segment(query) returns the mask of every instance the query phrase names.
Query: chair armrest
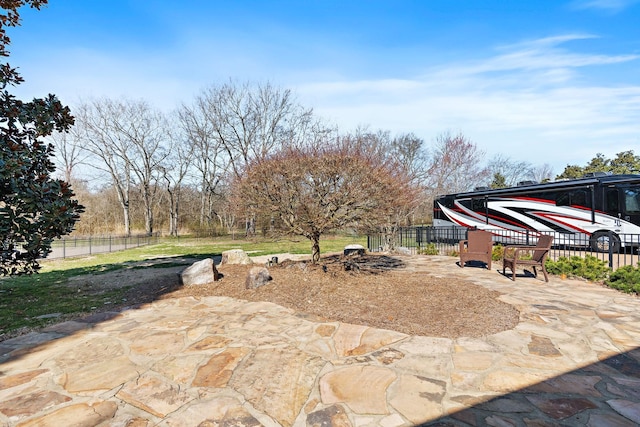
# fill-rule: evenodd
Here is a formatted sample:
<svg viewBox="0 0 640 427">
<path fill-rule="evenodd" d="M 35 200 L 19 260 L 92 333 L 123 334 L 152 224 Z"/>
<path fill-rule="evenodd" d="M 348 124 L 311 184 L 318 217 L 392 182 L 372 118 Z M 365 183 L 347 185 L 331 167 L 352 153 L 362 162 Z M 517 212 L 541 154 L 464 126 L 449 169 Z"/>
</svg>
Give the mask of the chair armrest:
<svg viewBox="0 0 640 427">
<path fill-rule="evenodd" d="M 465 246 L 466 245 L 468 244 L 468 240 L 460 240 L 459 243 L 459 250 L 460 254 L 464 250 Z"/>
<path fill-rule="evenodd" d="M 525 245 L 506 245 L 508 246 L 504 246 L 505 251 L 507 248 L 516 249 L 523 249 L 528 250 L 541 249 L 535 246 Z"/>
</svg>

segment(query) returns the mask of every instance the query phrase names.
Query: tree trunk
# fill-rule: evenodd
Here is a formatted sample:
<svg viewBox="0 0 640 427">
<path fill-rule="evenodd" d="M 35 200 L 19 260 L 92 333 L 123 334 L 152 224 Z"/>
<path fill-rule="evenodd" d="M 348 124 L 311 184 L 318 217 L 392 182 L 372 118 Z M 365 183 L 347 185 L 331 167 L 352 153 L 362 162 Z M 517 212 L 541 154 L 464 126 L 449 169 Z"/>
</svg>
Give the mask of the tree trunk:
<svg viewBox="0 0 640 427">
<path fill-rule="evenodd" d="M 251 216 L 251 217 L 246 219 L 245 224 L 245 236 L 247 237 L 251 237 L 255 236 L 255 216 Z"/>
<path fill-rule="evenodd" d="M 200 201 L 200 213 L 199 224 L 202 229 L 205 224 L 206 211 L 209 204 L 208 199 L 208 187 L 206 182 L 207 181 L 203 179 L 201 184 L 202 186 Z"/>
<path fill-rule="evenodd" d="M 315 234 L 311 237 L 312 245 L 312 261 L 314 264 L 318 262 L 320 258 L 320 246 L 319 242 L 320 236 L 319 234 Z"/>
<path fill-rule="evenodd" d="M 169 202 L 169 207 L 168 211 L 169 215 L 169 235 L 171 236 L 175 236 L 175 220 L 174 222 L 175 214 L 175 207 L 174 196 L 175 198 L 173 191 L 171 191 L 170 186 L 167 186 L 167 192 L 169 196 L 168 198 Z"/>
<path fill-rule="evenodd" d="M 148 236 L 152 236 L 153 234 L 153 210 L 150 206 L 145 208 L 145 223 L 146 235 Z"/>
<path fill-rule="evenodd" d="M 387 225 L 389 226 L 383 227 L 383 231 L 385 244 L 385 250 L 391 252 L 396 251 L 397 235 L 397 228 L 392 225 Z"/>
<path fill-rule="evenodd" d="M 144 185 L 142 189 L 143 193 L 144 210 L 145 224 L 145 231 L 147 236 L 152 236 L 153 233 L 154 221 L 153 215 L 152 196 L 150 187 L 148 185 Z"/>
<path fill-rule="evenodd" d="M 130 216 L 130 211 L 129 204 L 128 200 L 122 203 L 122 204 L 124 220 L 124 233 L 127 238 L 131 235 Z"/>
<path fill-rule="evenodd" d="M 179 233 L 179 219 L 180 203 L 181 199 L 180 194 L 180 188 L 176 189 L 175 200 L 173 209 L 172 226 L 173 231 L 173 235 L 174 237 L 178 237 Z"/>
</svg>

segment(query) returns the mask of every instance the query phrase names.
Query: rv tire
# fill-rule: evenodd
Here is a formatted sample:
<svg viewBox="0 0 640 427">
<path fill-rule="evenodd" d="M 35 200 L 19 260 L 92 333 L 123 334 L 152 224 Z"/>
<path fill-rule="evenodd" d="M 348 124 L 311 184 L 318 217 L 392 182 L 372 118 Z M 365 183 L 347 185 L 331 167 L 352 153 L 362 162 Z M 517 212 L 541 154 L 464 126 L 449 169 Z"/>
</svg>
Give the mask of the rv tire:
<svg viewBox="0 0 640 427">
<path fill-rule="evenodd" d="M 619 237 L 614 233 L 610 233 L 606 231 L 599 231 L 594 233 L 591 237 L 590 242 L 591 250 L 595 252 L 608 252 L 611 250 L 612 253 L 618 253 L 621 246 L 621 242 Z"/>
</svg>

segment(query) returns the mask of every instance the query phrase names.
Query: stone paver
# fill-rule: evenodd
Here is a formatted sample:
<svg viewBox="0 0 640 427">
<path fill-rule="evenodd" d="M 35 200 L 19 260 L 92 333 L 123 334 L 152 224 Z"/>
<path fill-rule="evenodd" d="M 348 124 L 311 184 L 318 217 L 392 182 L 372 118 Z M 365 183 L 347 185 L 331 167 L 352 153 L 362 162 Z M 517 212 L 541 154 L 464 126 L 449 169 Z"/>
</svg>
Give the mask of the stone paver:
<svg viewBox="0 0 640 427">
<path fill-rule="evenodd" d="M 632 426 L 640 423 L 640 299 L 584 281 L 552 278 L 549 283 L 533 278 L 517 278 L 516 283 L 496 272 L 478 268 L 459 268 L 452 257 L 405 257 L 408 274 L 434 274 L 455 281 L 469 281 L 502 293 L 501 300 L 517 307 L 522 315 L 516 328 L 480 338 L 464 337 L 456 339 L 414 336 L 359 325 L 313 321 L 275 304 L 246 302 L 224 297 L 186 298 L 159 301 L 119 313 L 107 313 L 56 325 L 42 331 L 0 342 L 0 426 L 212 426 L 408 426 L 420 424 L 446 426 Z"/>
</svg>

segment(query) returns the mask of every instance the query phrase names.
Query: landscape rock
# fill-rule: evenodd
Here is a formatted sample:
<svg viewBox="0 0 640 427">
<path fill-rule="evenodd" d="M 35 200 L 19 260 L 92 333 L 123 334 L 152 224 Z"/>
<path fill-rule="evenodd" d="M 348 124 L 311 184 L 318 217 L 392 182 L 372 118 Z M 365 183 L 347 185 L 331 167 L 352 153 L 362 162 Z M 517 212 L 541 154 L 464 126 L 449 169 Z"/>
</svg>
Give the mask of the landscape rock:
<svg viewBox="0 0 640 427">
<path fill-rule="evenodd" d="M 267 268 L 263 267 L 252 267 L 248 273 L 245 284 L 246 289 L 255 289 L 259 287 L 263 286 L 269 282 L 272 278 Z"/>
<path fill-rule="evenodd" d="M 249 256 L 241 249 L 231 249 L 233 250 L 224 251 L 222 254 L 222 259 L 221 264 L 233 264 L 248 265 L 253 263 Z"/>
<path fill-rule="evenodd" d="M 405 255 L 410 255 L 412 254 L 410 249 L 407 247 L 397 247 L 394 252 L 398 254 Z"/>
<path fill-rule="evenodd" d="M 211 283 L 220 279 L 219 274 L 215 266 L 213 259 L 209 258 L 197 262 L 186 268 L 181 274 L 181 281 L 184 286 L 195 285 L 201 285 Z"/>
<path fill-rule="evenodd" d="M 364 255 L 365 253 L 365 249 L 362 245 L 358 244 L 352 244 L 345 246 L 343 254 L 346 256 L 349 255 Z"/>
</svg>

